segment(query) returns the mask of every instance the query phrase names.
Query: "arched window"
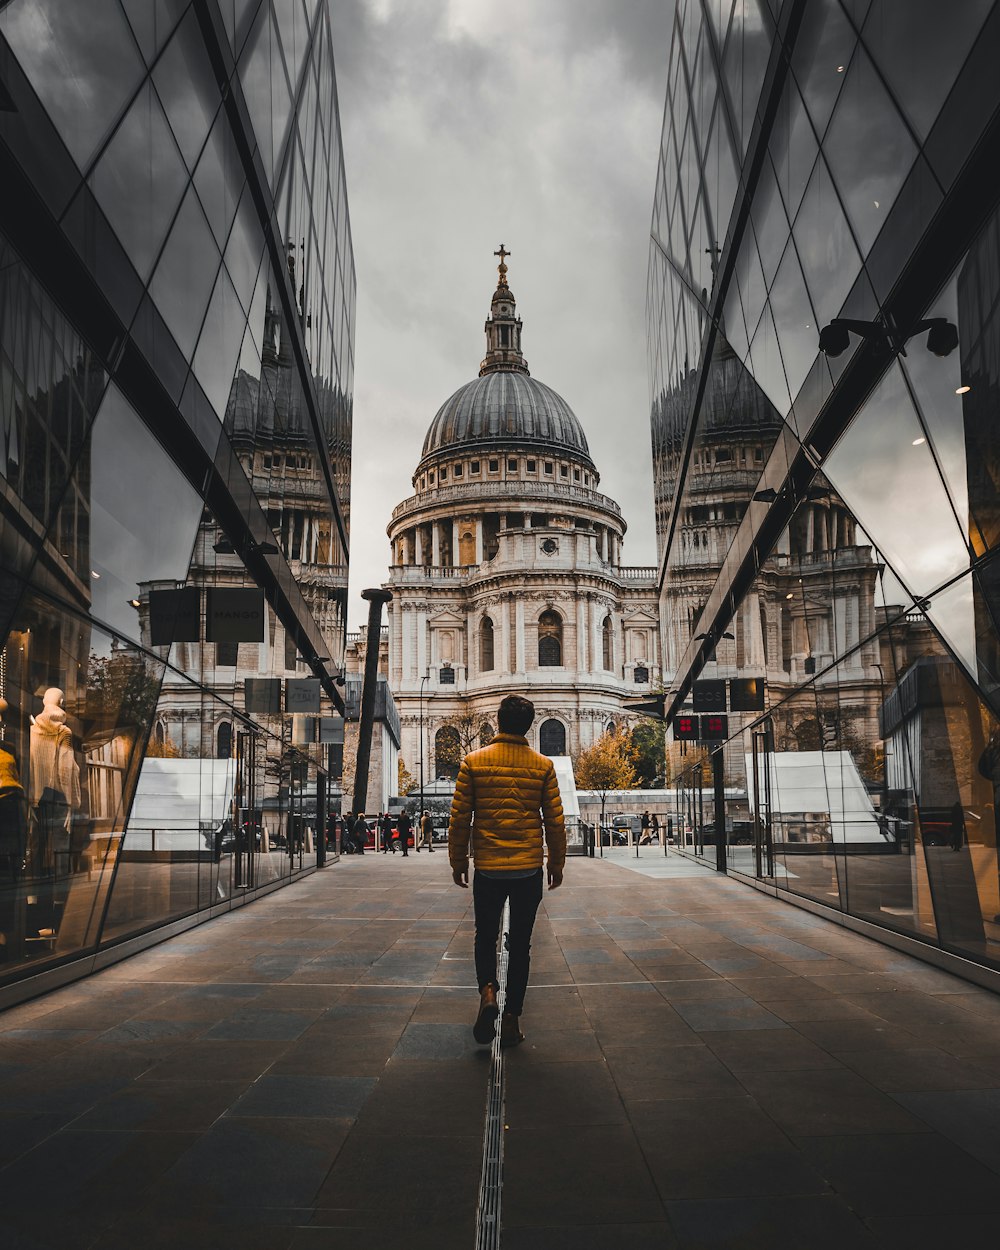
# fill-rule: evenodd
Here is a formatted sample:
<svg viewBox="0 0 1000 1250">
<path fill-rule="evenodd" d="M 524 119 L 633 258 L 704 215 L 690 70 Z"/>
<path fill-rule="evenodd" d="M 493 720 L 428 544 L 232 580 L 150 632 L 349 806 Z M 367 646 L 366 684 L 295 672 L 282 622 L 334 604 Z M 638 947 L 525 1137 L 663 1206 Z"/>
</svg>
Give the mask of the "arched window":
<svg viewBox="0 0 1000 1250">
<path fill-rule="evenodd" d="M 163 746 L 165 741 L 165 731 L 162 722 L 157 722 L 154 731 L 154 739 L 158 746 Z"/>
<path fill-rule="evenodd" d="M 547 610 L 539 616 L 538 629 L 538 663 L 540 667 L 547 666 L 560 666 L 562 662 L 562 622 L 560 617 L 554 610 Z"/>
<path fill-rule="evenodd" d="M 484 721 L 481 727 L 479 737 L 480 746 L 485 747 L 491 742 L 494 736 L 494 730 L 492 726 L 488 721 Z"/>
<path fill-rule="evenodd" d="M 610 614 L 605 617 L 602 628 L 602 661 L 604 671 L 611 671 L 613 668 L 613 626 Z"/>
<path fill-rule="evenodd" d="M 483 616 L 480 627 L 480 671 L 492 671 L 494 667 L 494 628 L 490 616 Z"/>
<path fill-rule="evenodd" d="M 230 759 L 232 752 L 232 725 L 228 722 L 223 721 L 218 727 L 217 734 L 217 759 Z"/>
<path fill-rule="evenodd" d="M 539 734 L 539 743 L 541 753 L 548 756 L 566 755 L 566 735 L 565 726 L 557 720 L 549 719 L 541 723 Z"/>
<path fill-rule="evenodd" d="M 605 734 L 614 735 L 617 731 L 617 726 L 615 720 L 609 720 L 605 726 Z"/>
<path fill-rule="evenodd" d="M 457 730 L 451 726 L 444 726 L 435 733 L 435 777 L 453 779 L 457 777 L 461 760 L 461 752 L 459 736 Z"/>
</svg>

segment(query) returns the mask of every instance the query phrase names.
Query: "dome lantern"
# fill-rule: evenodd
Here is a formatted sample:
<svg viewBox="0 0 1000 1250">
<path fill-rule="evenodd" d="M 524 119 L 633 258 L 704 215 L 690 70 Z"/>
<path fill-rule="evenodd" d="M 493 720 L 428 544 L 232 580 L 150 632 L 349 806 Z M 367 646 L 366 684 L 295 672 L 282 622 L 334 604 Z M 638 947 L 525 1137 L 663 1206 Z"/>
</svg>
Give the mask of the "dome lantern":
<svg viewBox="0 0 1000 1250">
<path fill-rule="evenodd" d="M 507 268 L 505 258 L 511 254 L 502 242 L 494 255 L 499 257 L 498 274 L 498 284 L 491 302 L 491 313 L 485 324 L 487 343 L 487 352 L 479 371 L 480 378 L 495 371 L 514 371 L 527 375 L 529 370 L 521 351 L 522 322 L 516 315 L 516 305 L 515 298 L 507 283 Z"/>
</svg>

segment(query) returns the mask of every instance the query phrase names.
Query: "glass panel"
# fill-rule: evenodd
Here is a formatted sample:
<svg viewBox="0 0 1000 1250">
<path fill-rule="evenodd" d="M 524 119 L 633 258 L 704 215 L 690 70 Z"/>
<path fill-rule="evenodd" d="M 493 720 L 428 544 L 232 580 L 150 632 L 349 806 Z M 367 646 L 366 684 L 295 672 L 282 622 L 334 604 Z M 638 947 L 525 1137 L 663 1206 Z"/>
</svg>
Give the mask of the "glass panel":
<svg viewBox="0 0 1000 1250">
<path fill-rule="evenodd" d="M 3 33 L 77 163 L 84 167 L 137 85 L 143 73 L 142 60 L 118 0 L 91 0 L 86 4 L 67 5 L 60 0 L 24 0 L 4 8 Z"/>
<path fill-rule="evenodd" d="M 4 858 L 8 884 L 0 895 L 0 929 L 4 937 L 4 956 L 20 971 L 29 963 L 74 955 L 93 946 L 113 872 L 151 710 L 155 706 L 163 666 L 92 626 L 85 620 L 28 595 L 3 648 L 4 711 L 0 763 L 4 770 L 4 792 L 0 802 L 0 857 Z"/>
<path fill-rule="evenodd" d="M 825 163 L 821 156 L 815 167 L 803 200 L 793 231 L 807 286 L 815 308 L 819 326 L 825 325 L 838 314 L 861 268 L 861 260 Z"/>
<path fill-rule="evenodd" d="M 845 17 L 839 0 L 814 0 L 803 8 L 802 23 L 796 39 L 792 65 L 809 113 L 818 134 L 822 137 L 842 85 L 857 42 L 856 33 Z"/>
<path fill-rule="evenodd" d="M 920 597 L 958 572 L 968 563 L 968 551 L 905 386 L 898 364 L 894 364 L 823 466 L 826 474 L 865 530 L 913 595 Z"/>
<path fill-rule="evenodd" d="M 208 57 L 195 12 L 191 8 L 157 63 L 153 75 L 155 85 L 180 148 L 189 169 L 193 171 L 207 133 L 220 104 L 220 94 L 215 75 Z"/>
<path fill-rule="evenodd" d="M 224 418 L 240 351 L 240 346 L 246 325 L 246 318 L 224 266 L 220 271 L 193 362 L 193 370 L 220 419 Z"/>
<path fill-rule="evenodd" d="M 817 142 L 794 81 L 789 81 L 782 96 L 768 143 L 779 187 L 789 220 L 793 220 L 816 158 Z"/>
<path fill-rule="evenodd" d="M 89 182 L 142 280 L 148 277 L 186 184 L 184 167 L 156 96 L 148 82 L 142 88 L 94 170 Z"/>
<path fill-rule="evenodd" d="M 864 42 L 920 137 L 926 137 L 986 17 L 993 6 L 991 0 L 964 0 L 960 5 L 943 5 L 937 0 L 907 0 L 905 7 L 890 3 L 877 4 L 872 8 L 862 33 Z"/>
<path fill-rule="evenodd" d="M 127 636 L 139 638 L 147 629 L 148 590 L 151 583 L 184 582 L 188 575 L 195 536 L 203 503 L 114 385 L 110 386 L 91 432 L 87 469 L 80 480 L 89 484 L 90 520 L 90 566 L 88 577 L 92 614 Z"/>
<path fill-rule="evenodd" d="M 880 81 L 867 55 L 859 47 L 845 75 L 845 82 L 824 145 L 824 151 L 864 255 L 871 247 L 916 156 L 916 147 L 902 119 Z"/>
<path fill-rule="evenodd" d="M 154 274 L 150 289 L 151 294 L 186 358 L 191 358 L 219 265 L 219 255 L 210 230 L 193 188 L 188 189 Z"/>
<path fill-rule="evenodd" d="M 180 16 L 191 0 L 121 0 L 146 62 L 151 65 L 160 49 L 174 28 Z"/>
<path fill-rule="evenodd" d="M 796 255 L 794 244 L 790 241 L 771 289 L 769 301 L 777 333 L 789 391 L 792 396 L 796 395 L 816 356 L 818 349 L 818 332 L 809 298 Z"/>
</svg>

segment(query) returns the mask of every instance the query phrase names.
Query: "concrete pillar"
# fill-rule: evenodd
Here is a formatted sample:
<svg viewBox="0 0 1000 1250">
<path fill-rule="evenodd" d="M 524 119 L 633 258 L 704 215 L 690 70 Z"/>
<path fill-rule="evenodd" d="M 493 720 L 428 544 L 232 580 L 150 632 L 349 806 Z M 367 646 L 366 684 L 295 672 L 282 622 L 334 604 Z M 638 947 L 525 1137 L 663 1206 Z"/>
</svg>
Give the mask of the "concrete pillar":
<svg viewBox="0 0 1000 1250">
<path fill-rule="evenodd" d="M 515 601 L 515 672 L 520 673 L 525 672 L 525 614 L 523 598 L 517 597 Z"/>
<path fill-rule="evenodd" d="M 432 565 L 439 566 L 441 562 L 440 555 L 440 523 L 437 521 L 432 521 Z"/>
</svg>

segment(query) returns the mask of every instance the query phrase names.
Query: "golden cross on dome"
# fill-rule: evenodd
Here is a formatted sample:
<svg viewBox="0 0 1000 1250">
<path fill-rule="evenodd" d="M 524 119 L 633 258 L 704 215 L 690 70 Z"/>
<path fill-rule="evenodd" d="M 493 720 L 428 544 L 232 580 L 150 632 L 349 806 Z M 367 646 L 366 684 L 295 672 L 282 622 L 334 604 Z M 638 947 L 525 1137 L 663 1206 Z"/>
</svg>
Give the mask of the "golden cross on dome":
<svg viewBox="0 0 1000 1250">
<path fill-rule="evenodd" d="M 511 254 L 509 251 L 505 250 L 505 246 L 501 242 L 499 250 L 495 251 L 494 255 L 500 258 L 501 267 L 505 267 L 504 264 L 505 258 Z"/>
</svg>

